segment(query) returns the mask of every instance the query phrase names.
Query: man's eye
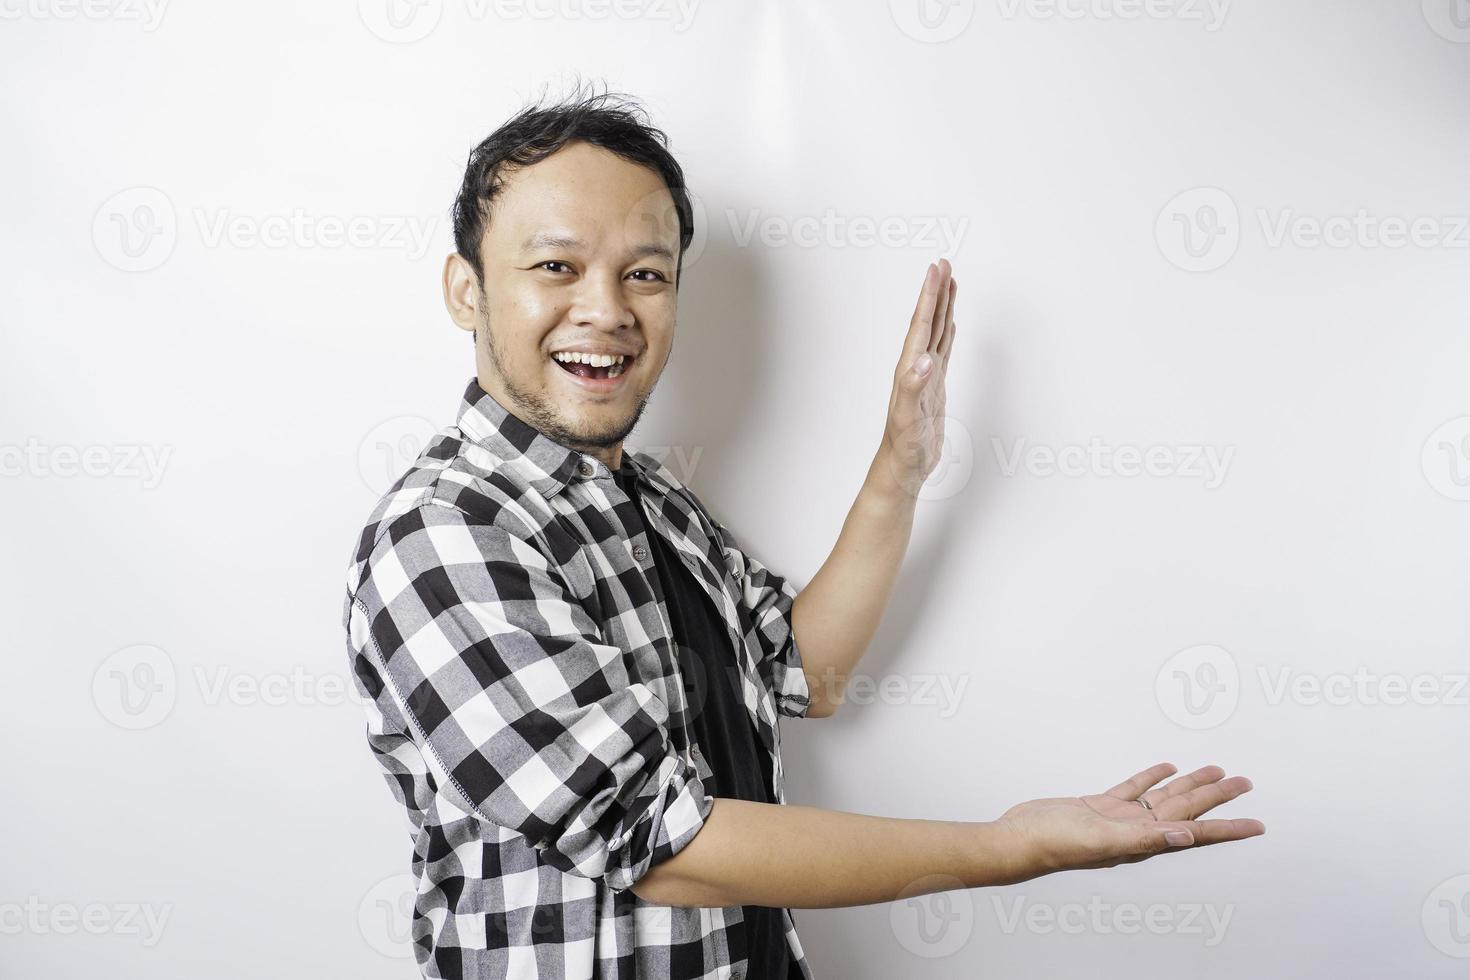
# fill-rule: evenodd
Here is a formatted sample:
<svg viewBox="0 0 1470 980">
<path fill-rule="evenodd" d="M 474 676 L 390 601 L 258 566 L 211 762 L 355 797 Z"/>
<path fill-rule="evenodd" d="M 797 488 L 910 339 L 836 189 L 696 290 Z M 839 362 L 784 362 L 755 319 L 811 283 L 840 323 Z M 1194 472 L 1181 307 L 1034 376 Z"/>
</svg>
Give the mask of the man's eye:
<svg viewBox="0 0 1470 980">
<path fill-rule="evenodd" d="M 655 281 L 667 281 L 663 275 L 655 270 L 636 270 L 634 274 L 647 273 L 657 278 L 654 280 L 647 280 L 649 279 L 639 280 L 644 282 Z"/>
<path fill-rule="evenodd" d="M 555 260 L 548 260 L 538 264 L 538 267 L 544 268 L 544 267 L 553 265 L 566 267 L 566 263 Z M 551 271 L 558 271 L 556 270 L 548 270 Z"/>
</svg>

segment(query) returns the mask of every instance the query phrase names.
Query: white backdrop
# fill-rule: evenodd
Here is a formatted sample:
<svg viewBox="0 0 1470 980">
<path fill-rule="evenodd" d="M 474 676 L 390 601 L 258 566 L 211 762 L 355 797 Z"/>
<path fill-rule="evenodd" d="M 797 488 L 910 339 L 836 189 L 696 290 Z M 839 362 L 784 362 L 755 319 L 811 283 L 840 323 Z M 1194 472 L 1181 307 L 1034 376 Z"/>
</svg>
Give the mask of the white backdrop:
<svg viewBox="0 0 1470 980">
<path fill-rule="evenodd" d="M 676 355 L 630 446 L 659 448 L 764 561 L 802 585 L 825 558 L 875 448 L 894 362 L 926 262 L 948 254 L 961 281 L 948 458 L 926 488 L 902 579 L 849 707 L 831 720 L 785 722 L 791 801 L 889 816 L 987 820 L 1024 798 L 1094 792 L 1158 760 L 1248 774 L 1257 788 L 1220 813 L 1264 819 L 1266 837 L 1125 867 L 888 905 L 795 913 L 817 977 L 1463 977 L 1470 954 L 1470 843 L 1465 835 L 1470 404 L 1467 332 L 1470 5 L 1463 0 L 921 0 L 807 3 L 646 0 L 367 0 L 329 5 L 122 0 L 3 0 L 3 434 L 6 790 L 0 976 L 412 977 L 403 902 L 410 829 L 372 763 L 349 684 L 340 616 L 346 561 L 375 495 L 452 412 L 473 365 L 469 340 L 443 313 L 437 278 L 465 153 L 526 99 L 591 78 L 642 99 L 688 172 L 705 224 L 685 272 Z"/>
</svg>

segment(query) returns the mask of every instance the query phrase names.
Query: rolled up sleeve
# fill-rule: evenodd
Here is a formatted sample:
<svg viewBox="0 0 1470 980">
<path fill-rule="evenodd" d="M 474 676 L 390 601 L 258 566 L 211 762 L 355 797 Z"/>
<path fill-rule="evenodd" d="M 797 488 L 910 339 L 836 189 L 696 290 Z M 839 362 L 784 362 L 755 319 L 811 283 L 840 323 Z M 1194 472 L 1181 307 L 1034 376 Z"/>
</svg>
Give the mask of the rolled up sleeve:
<svg viewBox="0 0 1470 980">
<path fill-rule="evenodd" d="M 773 571 L 742 549 L 730 528 L 710 515 L 711 521 L 719 537 L 727 565 L 736 581 L 743 606 L 749 611 L 761 652 L 759 673 L 775 700 L 778 712 L 789 717 L 805 717 L 810 709 L 811 696 L 792 622 L 792 610 L 797 591 L 787 579 Z"/>
<path fill-rule="evenodd" d="M 669 740 L 669 708 L 648 686 L 629 677 L 622 649 L 604 642 L 599 627 L 536 545 L 521 535 L 471 517 L 455 508 L 428 502 L 392 520 L 374 544 L 358 593 L 368 648 L 441 792 L 482 820 L 525 836 L 551 865 L 622 891 L 683 848 L 700 829 L 712 806 L 693 764 Z"/>
</svg>

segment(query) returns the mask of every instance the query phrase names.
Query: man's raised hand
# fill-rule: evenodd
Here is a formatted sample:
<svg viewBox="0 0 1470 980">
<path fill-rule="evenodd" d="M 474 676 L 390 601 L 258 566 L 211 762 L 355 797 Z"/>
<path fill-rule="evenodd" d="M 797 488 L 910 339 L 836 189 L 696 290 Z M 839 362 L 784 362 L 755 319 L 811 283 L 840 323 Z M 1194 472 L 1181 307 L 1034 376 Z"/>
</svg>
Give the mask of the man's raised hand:
<svg viewBox="0 0 1470 980">
<path fill-rule="evenodd" d="M 894 378 L 880 454 L 886 458 L 888 470 L 907 493 L 914 497 L 939 460 L 944 444 L 945 379 L 955 331 L 954 312 L 957 285 L 947 258 L 929 265 L 908 330 Z"/>
</svg>

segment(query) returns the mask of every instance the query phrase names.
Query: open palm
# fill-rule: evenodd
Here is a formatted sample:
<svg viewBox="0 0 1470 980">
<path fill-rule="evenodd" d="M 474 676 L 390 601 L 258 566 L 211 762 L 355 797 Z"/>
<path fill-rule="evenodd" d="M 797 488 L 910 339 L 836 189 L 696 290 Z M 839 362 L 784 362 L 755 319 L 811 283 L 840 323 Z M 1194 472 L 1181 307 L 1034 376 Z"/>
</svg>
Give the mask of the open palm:
<svg viewBox="0 0 1470 980">
<path fill-rule="evenodd" d="M 1261 835 L 1266 830 L 1262 821 L 1244 818 L 1199 820 L 1201 815 L 1249 791 L 1253 784 L 1244 776 L 1225 777 L 1220 766 L 1206 766 L 1154 789 L 1154 784 L 1177 771 L 1172 764 L 1162 763 L 1139 773 L 1101 794 L 1030 800 L 1008 809 L 998 821 L 1017 833 L 1040 874 L 1069 869 L 1102 868 L 1140 861 L 1166 850 L 1204 846 Z M 1171 841 L 1165 834 L 1184 834 Z M 1140 804 L 1139 799 L 1149 802 L 1151 809 Z"/>
</svg>

